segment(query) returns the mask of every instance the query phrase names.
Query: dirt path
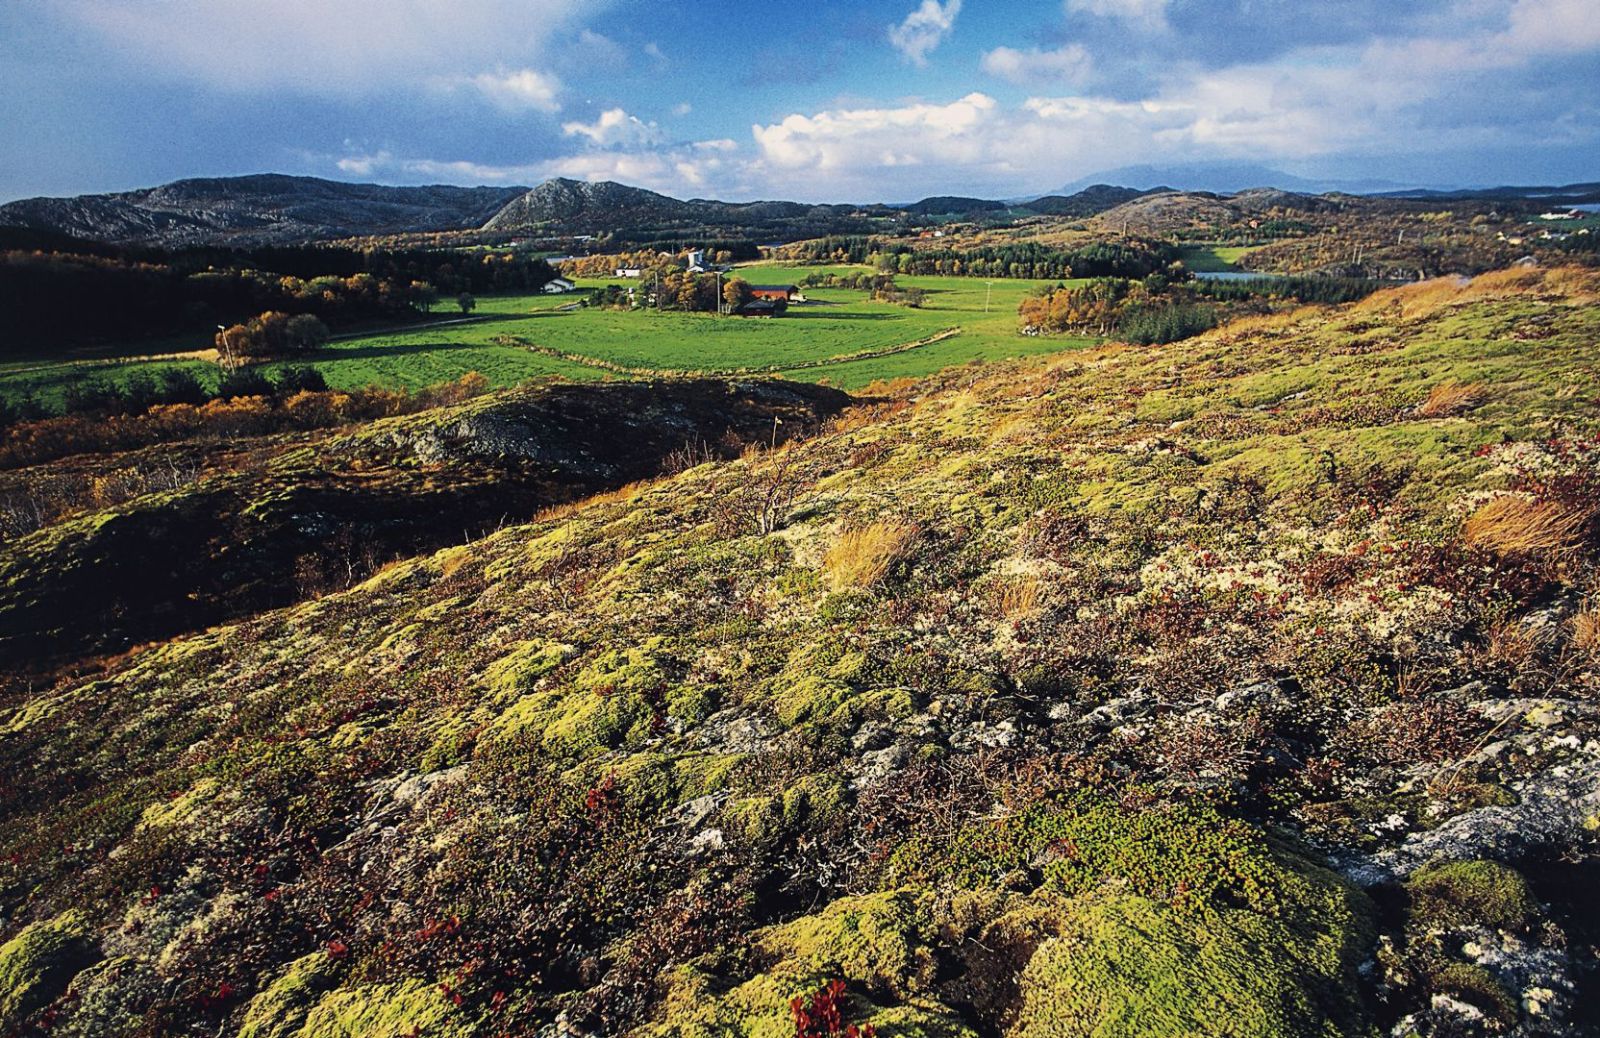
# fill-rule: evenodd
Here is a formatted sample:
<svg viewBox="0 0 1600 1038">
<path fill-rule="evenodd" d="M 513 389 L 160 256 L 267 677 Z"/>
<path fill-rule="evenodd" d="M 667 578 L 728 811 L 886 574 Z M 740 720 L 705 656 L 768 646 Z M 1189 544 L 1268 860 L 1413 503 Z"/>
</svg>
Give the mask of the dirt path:
<svg viewBox="0 0 1600 1038">
<path fill-rule="evenodd" d="M 706 369 L 661 369 L 634 367 L 536 344 L 514 336 L 501 336 L 497 341 L 505 345 L 515 345 L 541 355 L 621 375 L 652 378 L 691 376 L 704 377 L 732 377 L 814 369 L 848 362 L 878 358 L 907 352 L 943 341 L 961 333 L 963 329 L 956 325 L 916 341 L 802 362 L 738 368 Z"/>
</svg>

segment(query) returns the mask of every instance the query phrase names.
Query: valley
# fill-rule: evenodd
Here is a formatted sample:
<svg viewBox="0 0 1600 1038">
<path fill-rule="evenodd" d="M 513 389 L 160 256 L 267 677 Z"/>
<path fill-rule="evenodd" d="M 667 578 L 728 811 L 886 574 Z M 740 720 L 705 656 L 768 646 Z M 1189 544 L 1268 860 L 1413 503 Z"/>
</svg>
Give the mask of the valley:
<svg viewBox="0 0 1600 1038">
<path fill-rule="evenodd" d="M 514 193 L 508 216 L 554 241 L 480 241 L 482 229 L 372 231 L 362 208 L 299 208 L 271 247 L 195 246 L 217 226 L 185 222 L 175 247 L 47 236 L 120 226 L 183 190 L 53 208 L 60 227 L 12 229 L 0 290 L 26 302 L 0 366 L 0 1036 L 233 1034 L 245 1038 L 739 1038 L 1225 1035 L 1237 1038 L 1585 1034 L 1600 1026 L 1600 917 L 1592 903 L 1600 814 L 1600 284 L 1583 216 L 1540 239 L 1516 199 L 1384 200 L 1109 190 L 1025 206 L 943 195 L 901 208 L 681 202 L 613 184 Z M 713 238 L 711 230 L 806 226 L 792 241 Z M 78 297 L 120 301 L 127 325 L 70 307 Z M 617 234 L 551 256 L 599 219 Z M 435 207 L 502 201 L 473 193 L 411 199 Z M 683 243 L 624 240 L 677 220 Z M 257 233 L 235 212 L 225 235 Z"/>
</svg>

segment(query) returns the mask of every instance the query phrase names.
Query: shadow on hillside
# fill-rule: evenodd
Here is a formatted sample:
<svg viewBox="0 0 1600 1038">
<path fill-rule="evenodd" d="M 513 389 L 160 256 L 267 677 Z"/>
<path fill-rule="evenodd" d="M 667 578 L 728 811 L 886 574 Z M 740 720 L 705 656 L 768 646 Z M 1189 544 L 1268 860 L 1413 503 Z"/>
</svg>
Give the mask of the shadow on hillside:
<svg viewBox="0 0 1600 1038">
<path fill-rule="evenodd" d="M 225 472 L 174 492 L 141 496 L 70 537 L 48 527 L 0 546 L 0 703 L 12 678 L 52 673 L 59 666 L 86 661 L 352 586 L 391 562 L 475 539 L 548 509 L 672 471 L 687 449 L 695 459 L 737 457 L 749 446 L 809 437 L 853 401 L 844 391 L 816 384 L 676 378 L 647 381 L 546 385 L 484 397 L 466 418 L 425 411 L 390 424 L 378 436 L 345 428 L 314 437 L 315 449 L 281 454 L 267 467 Z"/>
</svg>

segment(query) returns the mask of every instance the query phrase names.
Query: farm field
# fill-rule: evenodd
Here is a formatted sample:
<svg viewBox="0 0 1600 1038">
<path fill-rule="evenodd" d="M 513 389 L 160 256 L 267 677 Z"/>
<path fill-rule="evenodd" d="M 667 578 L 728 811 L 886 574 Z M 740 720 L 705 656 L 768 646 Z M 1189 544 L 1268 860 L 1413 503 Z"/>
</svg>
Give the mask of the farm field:
<svg viewBox="0 0 1600 1038">
<path fill-rule="evenodd" d="M 617 376 L 616 368 L 674 372 L 764 371 L 856 389 L 876 379 L 926 375 L 951 365 L 1079 348 L 1091 340 L 1072 338 L 1024 338 L 1017 333 L 1016 308 L 1025 294 L 1042 282 L 930 277 L 899 277 L 898 284 L 925 289 L 927 303 L 920 309 L 870 301 L 864 292 L 850 289 L 813 289 L 780 320 L 744 319 L 698 314 L 567 309 L 577 296 L 523 295 L 480 298 L 472 321 L 443 320 L 431 326 L 338 338 L 313 356 L 293 362 L 314 365 L 333 388 L 356 388 L 371 385 L 415 389 L 477 371 L 499 387 L 549 375 L 581 380 Z M 24 361 L 0 365 L 0 394 L 15 399 L 31 394 L 53 407 L 72 382 L 93 378 L 121 382 L 137 371 L 154 374 L 171 367 L 189 368 L 206 384 L 214 386 L 218 371 L 209 361 L 169 356 L 209 347 L 207 342 L 167 339 L 157 343 L 130 344 L 124 356 L 52 362 Z M 848 272 L 865 268 L 752 265 L 735 272 L 753 283 L 795 283 L 816 270 Z M 953 329 L 959 333 L 931 344 L 880 356 L 861 356 L 917 342 Z M 612 282 L 598 278 L 579 283 L 591 289 Z M 501 341 L 508 337 L 549 352 Z M 263 365 L 269 374 L 284 364 Z"/>
<path fill-rule="evenodd" d="M 1214 245 L 1190 246 L 1181 249 L 1181 259 L 1190 271 L 1198 273 L 1212 273 L 1231 272 L 1239 270 L 1237 263 L 1246 254 L 1259 247 L 1255 245 L 1232 246 Z"/>
</svg>

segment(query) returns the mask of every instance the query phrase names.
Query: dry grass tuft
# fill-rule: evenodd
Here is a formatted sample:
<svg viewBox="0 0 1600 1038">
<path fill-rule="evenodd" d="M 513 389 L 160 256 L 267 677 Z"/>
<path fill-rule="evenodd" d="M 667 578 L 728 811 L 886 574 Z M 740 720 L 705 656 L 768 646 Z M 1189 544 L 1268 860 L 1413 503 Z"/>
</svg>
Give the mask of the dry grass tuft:
<svg viewBox="0 0 1600 1038">
<path fill-rule="evenodd" d="M 1560 552 L 1576 548 L 1591 517 L 1587 513 L 1557 504 L 1508 495 L 1495 498 L 1481 507 L 1463 525 L 1462 537 L 1468 544 L 1504 554 L 1522 552 Z"/>
<path fill-rule="evenodd" d="M 1002 617 L 1012 619 L 1028 616 L 1038 611 L 1043 595 L 1043 590 L 1040 580 L 1030 577 L 1024 577 L 1004 584 L 998 591 L 995 601 L 996 607 Z"/>
<path fill-rule="evenodd" d="M 1553 639 L 1554 628 L 1546 626 L 1534 626 L 1520 621 L 1506 621 L 1494 625 L 1489 632 L 1486 646 L 1489 657 L 1516 672 L 1532 668 L 1539 660 L 1541 655 Z"/>
<path fill-rule="evenodd" d="M 1418 408 L 1418 414 L 1430 418 L 1439 418 L 1461 414 L 1482 404 L 1488 397 L 1487 387 L 1480 383 L 1470 383 L 1466 384 L 1447 382 L 1434 386 L 1426 399 Z"/>
<path fill-rule="evenodd" d="M 640 480 L 611 491 L 607 491 L 588 497 L 546 507 L 535 514 L 533 522 L 551 521 L 567 518 L 588 508 L 631 501 L 654 484 L 655 480 Z"/>
<path fill-rule="evenodd" d="M 894 565 L 908 554 L 918 532 L 914 524 L 896 521 L 874 523 L 845 531 L 825 558 L 823 568 L 827 583 L 834 590 L 870 587 L 883 579 Z"/>
<path fill-rule="evenodd" d="M 1587 603 L 1580 611 L 1571 618 L 1572 636 L 1572 644 L 1576 649 L 1593 657 L 1600 657 L 1600 610 L 1591 603 Z"/>
</svg>

